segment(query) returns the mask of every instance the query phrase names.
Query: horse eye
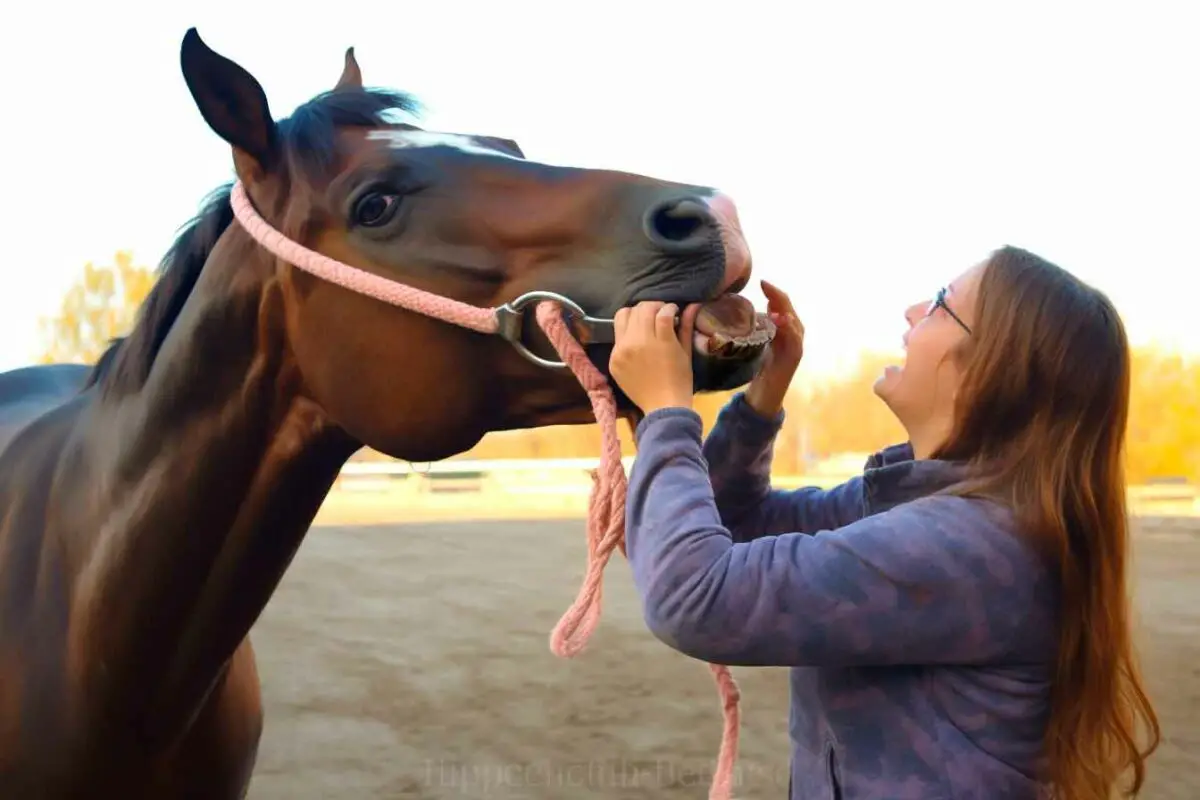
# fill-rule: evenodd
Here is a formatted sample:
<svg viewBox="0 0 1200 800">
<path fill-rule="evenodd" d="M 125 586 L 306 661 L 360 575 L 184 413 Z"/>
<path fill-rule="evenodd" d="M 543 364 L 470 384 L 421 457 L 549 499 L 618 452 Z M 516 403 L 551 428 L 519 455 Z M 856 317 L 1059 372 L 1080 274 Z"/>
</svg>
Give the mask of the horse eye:
<svg viewBox="0 0 1200 800">
<path fill-rule="evenodd" d="M 365 195 L 356 202 L 353 212 L 355 224 L 369 227 L 376 227 L 385 223 L 390 219 L 398 205 L 400 198 L 398 194 L 377 192 L 373 192 Z"/>
</svg>

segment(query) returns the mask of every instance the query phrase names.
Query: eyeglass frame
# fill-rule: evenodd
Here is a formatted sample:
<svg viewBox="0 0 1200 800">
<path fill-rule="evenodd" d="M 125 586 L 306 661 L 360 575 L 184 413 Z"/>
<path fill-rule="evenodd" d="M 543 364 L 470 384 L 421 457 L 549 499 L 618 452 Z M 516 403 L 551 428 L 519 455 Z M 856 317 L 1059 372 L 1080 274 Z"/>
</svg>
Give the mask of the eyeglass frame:
<svg viewBox="0 0 1200 800">
<path fill-rule="evenodd" d="M 930 304 L 926 312 L 926 316 L 931 316 L 940 306 L 968 335 L 972 335 L 971 328 L 946 304 L 946 297 L 948 290 L 945 286 L 938 290 L 934 300 Z"/>
</svg>

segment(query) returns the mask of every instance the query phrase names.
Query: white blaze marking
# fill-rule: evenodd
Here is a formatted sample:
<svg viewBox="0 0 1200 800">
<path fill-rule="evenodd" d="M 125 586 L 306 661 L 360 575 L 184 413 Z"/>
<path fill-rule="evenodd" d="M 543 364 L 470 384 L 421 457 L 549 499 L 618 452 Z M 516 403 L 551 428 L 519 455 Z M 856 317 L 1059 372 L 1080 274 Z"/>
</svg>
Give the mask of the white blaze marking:
<svg viewBox="0 0 1200 800">
<path fill-rule="evenodd" d="M 408 149 L 447 146 L 468 154 L 500 156 L 510 158 L 516 158 L 505 151 L 488 146 L 469 136 L 459 134 L 400 129 L 369 130 L 366 137 L 370 140 L 385 140 L 391 149 Z"/>
</svg>

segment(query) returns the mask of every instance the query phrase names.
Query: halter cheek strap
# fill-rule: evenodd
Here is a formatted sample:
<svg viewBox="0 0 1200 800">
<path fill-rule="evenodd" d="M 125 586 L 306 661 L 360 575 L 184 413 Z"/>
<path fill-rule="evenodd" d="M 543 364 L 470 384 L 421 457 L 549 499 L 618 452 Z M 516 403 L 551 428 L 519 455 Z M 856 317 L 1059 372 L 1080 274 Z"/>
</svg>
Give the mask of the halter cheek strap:
<svg viewBox="0 0 1200 800">
<path fill-rule="evenodd" d="M 563 317 L 568 311 L 588 342 L 612 341 L 612 321 L 588 317 L 584 310 L 564 296 L 549 292 L 530 292 L 498 308 L 478 307 L 412 287 L 346 264 L 312 250 L 284 236 L 257 213 L 240 181 L 234 184 L 230 201 L 237 220 L 256 242 L 278 258 L 317 277 L 347 289 L 414 312 L 486 334 L 501 335 L 530 360 L 547 367 L 569 367 L 586 391 L 603 436 L 600 468 L 594 473 L 588 508 L 587 533 L 588 552 L 586 572 L 577 597 L 555 626 L 550 638 L 551 651 L 561 657 L 573 657 L 583 649 L 600 619 L 604 571 L 614 549 L 624 550 L 626 476 L 622 467 L 615 398 L 607 381 L 587 356 L 583 346 Z M 725 724 L 717 764 L 710 789 L 710 800 L 730 800 L 733 770 L 737 755 L 739 691 L 727 666 L 711 665 L 721 696 Z M 535 306 L 536 320 L 562 360 L 555 363 L 534 355 L 521 341 L 523 313 L 531 305 Z"/>
</svg>

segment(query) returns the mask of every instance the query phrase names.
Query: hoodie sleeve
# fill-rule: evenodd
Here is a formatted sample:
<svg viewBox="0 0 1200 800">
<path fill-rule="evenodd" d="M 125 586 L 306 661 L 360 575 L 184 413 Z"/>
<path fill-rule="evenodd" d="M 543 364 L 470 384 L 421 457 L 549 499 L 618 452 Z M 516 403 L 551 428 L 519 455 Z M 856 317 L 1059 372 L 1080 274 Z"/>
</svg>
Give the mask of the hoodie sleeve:
<svg viewBox="0 0 1200 800">
<path fill-rule="evenodd" d="M 626 549 L 648 627 L 661 641 L 686 654 L 715 664 L 764 666 L 983 663 L 1007 653 L 1040 607 L 1033 599 L 1037 563 L 996 513 L 979 501 L 950 497 L 925 497 L 835 529 L 811 534 L 781 534 L 736 544 L 719 516 L 701 452 L 701 419 L 687 409 L 663 409 L 648 416 L 639 427 L 639 452 L 631 476 L 627 509 Z"/>
<path fill-rule="evenodd" d="M 834 488 L 805 487 L 793 490 L 771 489 L 770 478 L 775 442 L 784 420 L 784 411 L 773 418 L 763 417 L 751 406 L 740 391 L 722 410 L 703 445 L 703 454 L 720 518 L 736 542 L 745 542 L 761 536 L 788 532 L 811 533 L 822 529 L 839 527 L 860 518 L 863 513 L 862 477 L 856 477 Z"/>
</svg>

